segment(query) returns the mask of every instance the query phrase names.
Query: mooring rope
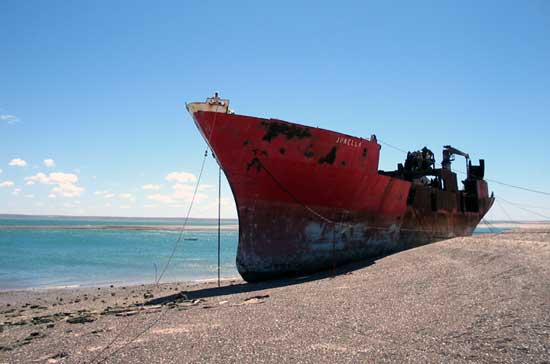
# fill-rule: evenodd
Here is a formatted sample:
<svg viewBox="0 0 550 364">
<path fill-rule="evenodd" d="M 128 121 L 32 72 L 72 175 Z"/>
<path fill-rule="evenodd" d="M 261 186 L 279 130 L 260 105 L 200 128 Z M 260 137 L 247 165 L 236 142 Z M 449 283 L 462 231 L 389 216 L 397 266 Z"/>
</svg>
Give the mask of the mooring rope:
<svg viewBox="0 0 550 364">
<path fill-rule="evenodd" d="M 511 222 L 515 222 L 508 213 L 506 209 L 504 209 L 503 205 L 500 203 L 499 198 L 496 198 L 495 201 L 506 216 Z"/>
<path fill-rule="evenodd" d="M 491 233 L 495 233 L 495 231 L 493 231 L 494 226 L 487 220 L 484 218 L 482 218 L 483 223 L 484 222 Z M 498 231 L 497 232 L 498 234 Z"/>
<path fill-rule="evenodd" d="M 144 334 L 161 320 L 161 319 L 168 310 L 162 310 L 159 316 L 147 327 L 121 346 L 101 359 L 98 359 L 119 340 L 139 315 L 145 303 L 142 303 L 139 307 L 138 314 L 132 317 L 122 330 L 95 356 L 89 361 L 85 363 L 91 364 L 98 360 L 97 364 L 103 363 L 108 359 L 125 348 Z M 174 256 L 181 241 L 190 216 L 191 210 L 193 206 L 203 173 L 208 150 L 206 148 L 204 155 L 200 171 L 185 219 L 179 231 L 179 234 L 171 253 L 160 275 L 155 280 L 154 284 L 158 287 L 160 281 L 167 270 Z"/>
<path fill-rule="evenodd" d="M 524 207 L 520 204 L 509 201 L 501 197 L 500 196 L 500 200 L 501 200 L 513 206 L 514 206 L 534 215 L 536 215 L 543 218 L 547 220 L 550 220 L 550 217 L 531 210 Z"/>
<path fill-rule="evenodd" d="M 194 203 L 204 168 L 208 150 L 208 147 L 205 151 L 198 179 L 197 180 L 193 194 L 185 219 L 171 253 L 169 258 L 164 267 L 160 275 L 155 280 L 155 285 L 157 286 L 164 275 L 171 262 L 180 243 L 186 226 L 190 217 L 190 213 Z M 163 310 L 157 319 L 155 319 L 151 325 L 147 327 L 122 346 L 106 356 L 106 357 L 97 362 L 97 364 L 105 362 L 109 357 L 114 355 L 133 342 L 160 321 L 166 311 L 167 310 Z M 96 360 L 118 340 L 123 335 L 119 334 L 103 349 L 90 361 L 86 364 L 91 364 Z M 207 143 L 210 141 L 215 128 L 218 111 L 220 105 L 216 105 L 212 125 Z M 130 320 L 123 331 L 125 331 L 134 320 Z M 143 304 L 139 307 L 143 308 Z M 135 315 L 134 319 L 139 315 Z"/>
<path fill-rule="evenodd" d="M 200 171 L 193 193 L 184 222 L 180 229 L 178 238 L 175 243 L 173 249 L 169 258 L 164 267 L 155 284 L 158 285 L 158 284 L 164 275 L 172 260 L 178 247 L 179 243 L 180 243 L 187 224 L 189 219 L 190 215 L 196 196 L 202 176 L 204 169 L 205 163 L 208 153 L 208 149 L 206 149 L 204 153 L 203 161 L 202 162 Z"/>
<path fill-rule="evenodd" d="M 218 267 L 217 265 L 218 281 L 218 286 L 219 288 L 221 286 L 220 279 L 221 272 L 220 274 L 221 267 L 220 269 L 221 261 L 221 165 L 219 165 L 218 178 L 218 229 L 217 244 L 218 242 L 217 251 L 217 255 L 218 261 L 217 259 Z"/>
</svg>

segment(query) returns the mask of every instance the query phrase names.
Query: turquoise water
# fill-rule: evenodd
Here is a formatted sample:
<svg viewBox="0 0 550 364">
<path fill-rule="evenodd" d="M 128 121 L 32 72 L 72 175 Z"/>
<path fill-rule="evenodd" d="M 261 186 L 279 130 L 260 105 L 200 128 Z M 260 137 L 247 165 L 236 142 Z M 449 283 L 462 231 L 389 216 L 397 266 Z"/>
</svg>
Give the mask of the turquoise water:
<svg viewBox="0 0 550 364">
<path fill-rule="evenodd" d="M 34 217 L 0 216 L 0 226 L 47 226 L 49 229 L 0 229 L 0 290 L 27 288 L 42 288 L 72 286 L 100 286 L 112 284 L 151 283 L 155 281 L 155 267 L 159 275 L 168 260 L 180 231 L 166 230 L 125 230 L 93 228 L 108 225 L 181 225 L 182 219 L 108 218 L 53 217 Z M 217 278 L 217 229 L 186 230 L 170 265 L 161 282 Z M 238 235 L 238 229 L 221 229 L 221 276 L 226 277 L 238 275 L 235 264 Z M 217 226 L 217 219 L 191 219 L 188 224 L 194 226 Z M 77 225 L 92 227 L 92 229 L 64 229 L 60 227 Z M 222 225 L 238 225 L 238 220 L 222 220 Z M 492 232 L 484 227 L 476 229 L 476 233 Z"/>
<path fill-rule="evenodd" d="M 180 231 L 156 230 L 124 230 L 102 229 L 71 230 L 58 228 L 25 230 L 15 229 L 0 229 L 0 289 L 43 288 L 79 285 L 77 286 L 141 283 L 153 282 L 155 278 L 155 264 L 159 275 L 173 249 Z M 185 230 L 175 255 L 161 282 L 217 278 L 217 229 Z M 0 218 L 0 225 L 22 225 L 57 226 L 80 225 L 100 226 L 107 225 L 181 225 L 181 219 L 62 218 L 27 217 Z M 238 229 L 221 229 L 221 275 L 225 277 L 237 275 L 235 260 L 238 237 Z M 188 225 L 217 225 L 217 219 L 192 219 Z M 222 225 L 236 225 L 238 220 L 223 220 Z"/>
<path fill-rule="evenodd" d="M 505 232 L 511 230 L 511 228 L 507 227 L 477 227 L 474 231 L 474 235 L 477 234 L 481 234 L 494 233 L 498 234 L 499 233 Z"/>
<path fill-rule="evenodd" d="M 84 226 L 88 225 L 92 226 L 119 225 L 168 225 L 181 226 L 184 219 L 180 218 L 149 218 L 103 217 L 81 217 L 35 216 L 13 215 L 0 215 L 0 226 L 14 225 L 21 226 L 72 226 L 79 225 Z M 188 225 L 196 225 L 205 226 L 203 225 L 217 226 L 217 219 L 191 218 Z M 221 225 L 233 225 L 239 222 L 235 219 L 221 219 Z"/>
</svg>

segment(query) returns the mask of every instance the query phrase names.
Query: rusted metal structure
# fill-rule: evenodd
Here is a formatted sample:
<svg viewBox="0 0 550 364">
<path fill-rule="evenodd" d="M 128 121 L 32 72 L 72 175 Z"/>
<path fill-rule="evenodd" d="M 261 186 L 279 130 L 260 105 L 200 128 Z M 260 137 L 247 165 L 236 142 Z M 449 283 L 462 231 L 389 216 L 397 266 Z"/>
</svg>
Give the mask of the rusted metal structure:
<svg viewBox="0 0 550 364">
<path fill-rule="evenodd" d="M 380 147 L 375 136 L 363 139 L 335 132 L 274 119 L 267 119 L 235 114 L 229 107 L 229 100 L 220 99 L 216 94 L 204 102 L 191 103 L 186 105 L 201 133 L 215 154 L 228 180 L 236 202 L 239 220 L 239 240 L 237 256 L 237 268 L 246 281 L 256 281 L 329 269 L 335 265 L 374 257 L 453 237 L 471 235 L 477 225 L 493 204 L 494 198 L 484 180 L 484 160 L 473 166 L 467 154 L 449 146 L 444 147 L 442 168 L 435 168 L 434 154 L 427 148 L 408 154 L 407 160 L 394 171 L 378 171 Z M 461 190 L 451 166 L 454 155 L 464 156 L 467 161 L 467 175 Z"/>
</svg>

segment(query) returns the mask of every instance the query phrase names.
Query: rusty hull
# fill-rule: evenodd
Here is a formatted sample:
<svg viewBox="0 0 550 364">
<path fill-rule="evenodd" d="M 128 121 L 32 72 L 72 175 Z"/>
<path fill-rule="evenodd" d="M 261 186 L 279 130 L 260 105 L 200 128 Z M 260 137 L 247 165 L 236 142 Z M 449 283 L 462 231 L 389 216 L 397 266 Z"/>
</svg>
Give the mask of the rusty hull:
<svg viewBox="0 0 550 364">
<path fill-rule="evenodd" d="M 195 109 L 192 114 L 196 124 L 215 154 L 230 184 L 237 206 L 239 221 L 239 239 L 237 257 L 237 267 L 242 277 L 250 282 L 323 270 L 352 261 L 363 260 L 449 238 L 471 235 L 476 226 L 492 205 L 494 199 L 488 195 L 487 184 L 482 180 L 477 181 L 479 190 L 478 211 L 466 211 L 463 191 L 442 191 L 378 173 L 380 146 L 374 137 L 362 139 L 327 130 L 276 120 Z"/>
</svg>

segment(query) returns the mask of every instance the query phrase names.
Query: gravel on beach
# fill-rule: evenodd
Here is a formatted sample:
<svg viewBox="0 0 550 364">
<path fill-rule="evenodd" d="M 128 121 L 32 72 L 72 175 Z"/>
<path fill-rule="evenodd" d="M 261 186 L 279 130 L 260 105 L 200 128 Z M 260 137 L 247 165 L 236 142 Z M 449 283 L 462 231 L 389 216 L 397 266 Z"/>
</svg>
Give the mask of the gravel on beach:
<svg viewBox="0 0 550 364">
<path fill-rule="evenodd" d="M 340 267 L 336 276 L 326 273 L 296 279 L 250 284 L 237 279 L 224 281 L 219 289 L 214 282 L 56 289 L 0 292 L 0 363 L 91 363 L 184 363 L 361 363 L 365 362 L 550 363 L 550 233 L 543 229 L 480 235 L 443 241 L 360 264 Z"/>
</svg>

